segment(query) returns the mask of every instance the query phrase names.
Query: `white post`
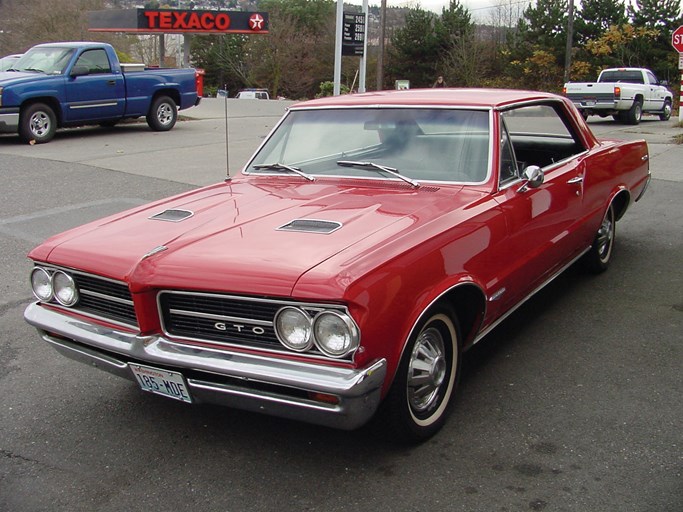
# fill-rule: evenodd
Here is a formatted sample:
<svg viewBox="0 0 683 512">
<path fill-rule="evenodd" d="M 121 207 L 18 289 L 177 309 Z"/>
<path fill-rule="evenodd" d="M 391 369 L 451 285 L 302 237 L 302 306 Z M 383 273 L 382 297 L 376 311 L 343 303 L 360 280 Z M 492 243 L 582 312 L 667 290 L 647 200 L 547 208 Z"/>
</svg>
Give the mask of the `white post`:
<svg viewBox="0 0 683 512">
<path fill-rule="evenodd" d="M 360 69 L 359 86 L 358 90 L 360 94 L 366 92 L 366 78 L 367 56 L 367 45 L 368 31 L 369 17 L 368 0 L 363 0 L 363 12 L 365 16 L 365 28 L 363 50 L 363 55 L 360 60 Z"/>
<path fill-rule="evenodd" d="M 681 76 L 681 90 L 679 100 L 679 115 L 678 120 L 679 118 L 679 123 L 683 123 L 683 73 L 682 71 Z"/>
<path fill-rule="evenodd" d="M 334 81 L 334 95 L 336 96 L 340 95 L 341 68 L 342 58 L 343 15 L 343 0 L 337 0 L 336 28 L 335 49 Z"/>
</svg>

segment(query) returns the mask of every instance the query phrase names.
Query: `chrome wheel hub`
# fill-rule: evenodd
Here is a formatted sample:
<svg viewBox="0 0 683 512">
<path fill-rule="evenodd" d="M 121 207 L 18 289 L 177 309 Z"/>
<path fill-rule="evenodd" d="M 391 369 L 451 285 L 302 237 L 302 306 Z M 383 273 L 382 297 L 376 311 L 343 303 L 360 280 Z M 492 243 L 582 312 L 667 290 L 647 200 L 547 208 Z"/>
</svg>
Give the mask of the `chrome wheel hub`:
<svg viewBox="0 0 683 512">
<path fill-rule="evenodd" d="M 165 104 L 160 105 L 157 111 L 157 118 L 161 124 L 166 125 L 172 121 L 173 117 L 173 110 L 168 104 L 164 103 Z"/>
<path fill-rule="evenodd" d="M 50 117 L 43 112 L 36 112 L 31 116 L 29 125 L 32 134 L 37 137 L 42 137 L 49 131 L 50 127 Z"/>
<path fill-rule="evenodd" d="M 444 340 L 440 331 L 435 328 L 429 328 L 424 331 L 416 342 L 412 352 L 409 364 L 407 382 L 409 403 L 412 409 L 417 412 L 423 412 L 432 408 L 438 401 L 441 389 L 446 378 L 447 367 Z"/>
<path fill-rule="evenodd" d="M 597 241 L 598 243 L 598 252 L 600 259 L 605 260 L 609 255 L 609 254 L 614 236 L 613 222 L 609 214 L 604 219 L 598 231 Z"/>
</svg>

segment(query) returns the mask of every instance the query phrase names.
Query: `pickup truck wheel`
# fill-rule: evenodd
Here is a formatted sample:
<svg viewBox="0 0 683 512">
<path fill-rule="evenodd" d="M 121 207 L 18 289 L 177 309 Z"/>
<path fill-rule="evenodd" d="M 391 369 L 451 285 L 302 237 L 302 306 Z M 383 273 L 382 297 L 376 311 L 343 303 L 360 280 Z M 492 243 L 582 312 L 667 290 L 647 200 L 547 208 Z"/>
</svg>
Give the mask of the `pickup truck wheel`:
<svg viewBox="0 0 683 512">
<path fill-rule="evenodd" d="M 167 131 L 173 128 L 177 120 L 177 108 L 175 103 L 169 96 L 158 96 L 153 102 L 150 111 L 146 117 L 147 122 L 151 129 L 157 131 Z"/>
<path fill-rule="evenodd" d="M 45 143 L 50 141 L 55 135 L 57 125 L 55 113 L 50 107 L 42 103 L 35 103 L 21 109 L 20 115 L 19 130 L 20 138 L 25 142 Z"/>
<path fill-rule="evenodd" d="M 592 273 L 600 273 L 606 271 L 611 260 L 612 253 L 616 235 L 616 220 L 613 205 L 610 205 L 605 215 L 597 232 L 593 243 L 590 249 L 583 257 L 582 262 L 585 268 Z"/>
<path fill-rule="evenodd" d="M 435 434 L 443 425 L 446 419 L 450 403 L 459 378 L 460 370 L 460 353 L 461 349 L 459 325 L 455 314 L 447 307 L 437 306 L 418 324 L 406 347 L 391 389 L 383 404 L 383 413 L 397 439 L 403 442 L 421 442 Z"/>
<path fill-rule="evenodd" d="M 662 111 L 659 115 L 660 120 L 664 121 L 668 121 L 670 119 L 672 112 L 672 106 L 671 101 L 667 99 L 664 104 L 663 110 Z"/>
<path fill-rule="evenodd" d="M 627 118 L 629 124 L 635 125 L 639 124 L 642 118 L 642 104 L 639 100 L 635 100 L 630 110 L 628 111 Z"/>
</svg>

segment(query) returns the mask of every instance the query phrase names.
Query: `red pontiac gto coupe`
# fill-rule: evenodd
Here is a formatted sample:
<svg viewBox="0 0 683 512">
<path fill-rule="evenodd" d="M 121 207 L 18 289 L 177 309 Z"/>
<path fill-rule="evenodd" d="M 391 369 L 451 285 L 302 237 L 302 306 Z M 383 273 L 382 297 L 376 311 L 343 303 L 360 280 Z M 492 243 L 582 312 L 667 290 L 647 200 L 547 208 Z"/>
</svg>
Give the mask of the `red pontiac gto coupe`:
<svg viewBox="0 0 683 512">
<path fill-rule="evenodd" d="M 138 208 L 59 234 L 33 250 L 32 288 L 37 299 L 24 314 L 46 342 L 65 355 L 137 382 L 143 390 L 188 402 L 210 402 L 346 429 L 358 428 L 379 411 L 392 426 L 393 435 L 413 441 L 429 438 L 443 425 L 458 382 L 462 351 L 474 344 L 539 289 L 578 259 L 591 271 L 603 271 L 611 261 L 616 222 L 645 191 L 650 176 L 646 142 L 598 141 L 567 98 L 529 91 L 432 89 L 372 93 L 315 100 L 293 105 L 241 172 L 224 182 Z"/>
</svg>

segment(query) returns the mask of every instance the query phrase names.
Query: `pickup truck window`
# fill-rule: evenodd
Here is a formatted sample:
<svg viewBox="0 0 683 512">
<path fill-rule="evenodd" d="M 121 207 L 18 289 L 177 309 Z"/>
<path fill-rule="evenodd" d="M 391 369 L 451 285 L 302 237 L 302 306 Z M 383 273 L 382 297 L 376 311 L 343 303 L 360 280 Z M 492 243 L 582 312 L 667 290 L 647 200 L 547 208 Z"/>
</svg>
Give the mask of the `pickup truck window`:
<svg viewBox="0 0 683 512">
<path fill-rule="evenodd" d="M 55 74 L 63 74 L 64 71 L 74 51 L 74 48 L 44 47 L 39 47 L 30 49 L 12 68 L 19 71 L 40 72 L 50 75 Z"/>
<path fill-rule="evenodd" d="M 83 52 L 75 64 L 74 68 L 83 66 L 88 69 L 88 74 L 111 73 L 111 67 L 106 53 L 104 49 L 91 49 Z"/>
<path fill-rule="evenodd" d="M 635 71 L 617 70 L 606 71 L 601 74 L 599 78 L 599 82 L 615 83 L 620 82 L 626 83 L 643 84 L 644 82 L 642 71 L 637 70 Z"/>
</svg>

